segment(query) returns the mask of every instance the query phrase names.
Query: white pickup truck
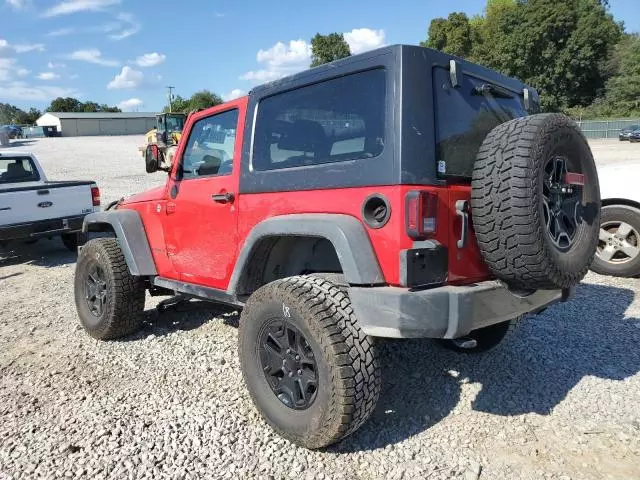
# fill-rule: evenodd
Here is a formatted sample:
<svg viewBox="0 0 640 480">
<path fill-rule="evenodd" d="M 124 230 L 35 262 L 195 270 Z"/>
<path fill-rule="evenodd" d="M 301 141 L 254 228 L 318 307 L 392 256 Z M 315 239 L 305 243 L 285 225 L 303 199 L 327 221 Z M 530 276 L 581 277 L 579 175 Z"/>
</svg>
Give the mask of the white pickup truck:
<svg viewBox="0 0 640 480">
<path fill-rule="evenodd" d="M 95 181 L 48 181 L 39 163 L 33 154 L 2 151 L 0 155 L 0 246 L 4 246 L 13 240 L 25 242 L 34 241 L 40 238 L 51 238 L 60 235 L 65 246 L 71 250 L 76 251 L 84 217 L 88 214 L 99 210 L 100 200 L 100 193 Z"/>
</svg>

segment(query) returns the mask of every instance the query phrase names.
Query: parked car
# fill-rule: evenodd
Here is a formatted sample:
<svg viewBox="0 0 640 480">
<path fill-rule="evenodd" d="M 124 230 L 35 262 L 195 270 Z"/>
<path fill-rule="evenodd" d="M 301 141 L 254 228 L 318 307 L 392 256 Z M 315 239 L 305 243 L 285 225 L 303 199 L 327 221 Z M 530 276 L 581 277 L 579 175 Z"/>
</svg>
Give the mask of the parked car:
<svg viewBox="0 0 640 480">
<path fill-rule="evenodd" d="M 10 241 L 27 241 L 60 236 L 65 246 L 71 250 L 76 250 L 84 219 L 87 214 L 98 211 L 100 203 L 100 192 L 94 181 L 48 181 L 36 157 L 30 153 L 0 153 L 0 245 L 6 246 Z"/>
<path fill-rule="evenodd" d="M 380 358 L 373 337 L 431 337 L 457 352 L 480 353 L 500 343 L 513 319 L 570 298 L 574 287 L 587 272 L 597 246 L 600 202 L 597 173 L 589 146 L 577 125 L 562 114 L 538 114 L 538 93 L 517 80 L 437 51 L 410 46 L 392 46 L 339 60 L 253 89 L 247 96 L 190 115 L 164 186 L 125 199 L 107 211 L 87 215 L 83 230 L 102 234 L 81 247 L 74 280 L 75 300 L 81 324 L 92 337 L 105 340 L 127 335 L 141 326 L 146 289 L 153 295 L 179 294 L 243 307 L 240 320 L 238 354 L 245 383 L 258 410 L 276 432 L 309 449 L 326 446 L 357 430 L 373 412 L 380 393 Z M 148 172 L 158 171 L 159 157 L 152 147 L 146 158 Z"/>
<path fill-rule="evenodd" d="M 629 136 L 629 140 L 631 143 L 635 143 L 640 142 L 640 129 L 633 131 Z"/>
<path fill-rule="evenodd" d="M 23 132 L 22 128 L 16 125 L 7 125 L 6 127 L 8 131 L 10 139 L 18 139 L 23 138 Z"/>
<path fill-rule="evenodd" d="M 640 176 L 640 162 L 626 163 L 622 164 L 611 164 L 599 168 L 602 203 L 601 222 L 598 249 L 591 269 L 600 274 L 624 277 L 631 277 L 640 275 L 640 191 L 637 184 L 637 180 Z"/>
<path fill-rule="evenodd" d="M 640 125 L 631 125 L 631 126 L 623 128 L 619 133 L 619 139 L 620 141 L 624 141 L 629 140 L 632 133 L 632 132 L 640 130 Z"/>
</svg>

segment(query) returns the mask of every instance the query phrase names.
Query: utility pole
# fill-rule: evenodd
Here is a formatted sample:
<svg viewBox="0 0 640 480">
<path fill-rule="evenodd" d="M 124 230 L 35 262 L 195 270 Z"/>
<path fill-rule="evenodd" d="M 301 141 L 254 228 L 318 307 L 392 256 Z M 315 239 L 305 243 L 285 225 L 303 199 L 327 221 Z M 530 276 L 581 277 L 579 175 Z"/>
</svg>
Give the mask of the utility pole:
<svg viewBox="0 0 640 480">
<path fill-rule="evenodd" d="M 169 109 L 169 113 L 172 113 L 172 104 L 173 96 L 172 92 L 175 87 L 173 86 L 167 86 L 168 91 Z"/>
</svg>

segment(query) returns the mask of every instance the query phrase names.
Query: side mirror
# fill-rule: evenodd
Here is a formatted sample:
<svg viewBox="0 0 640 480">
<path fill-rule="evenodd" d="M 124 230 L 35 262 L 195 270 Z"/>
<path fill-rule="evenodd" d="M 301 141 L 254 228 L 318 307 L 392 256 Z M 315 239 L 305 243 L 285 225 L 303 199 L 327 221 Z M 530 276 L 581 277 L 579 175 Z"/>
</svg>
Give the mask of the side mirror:
<svg viewBox="0 0 640 480">
<path fill-rule="evenodd" d="M 154 173 L 160 169 L 160 162 L 161 162 L 159 149 L 157 145 L 152 144 L 147 146 L 145 153 L 145 164 L 147 173 Z"/>
</svg>

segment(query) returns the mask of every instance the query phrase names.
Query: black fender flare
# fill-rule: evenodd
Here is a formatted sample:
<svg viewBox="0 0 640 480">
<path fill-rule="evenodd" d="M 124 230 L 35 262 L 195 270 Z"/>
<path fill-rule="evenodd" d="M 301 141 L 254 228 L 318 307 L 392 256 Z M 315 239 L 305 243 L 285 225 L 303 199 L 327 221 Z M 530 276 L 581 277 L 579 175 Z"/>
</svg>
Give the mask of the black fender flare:
<svg viewBox="0 0 640 480">
<path fill-rule="evenodd" d="M 83 223 L 83 232 L 104 231 L 104 226 L 109 225 L 114 232 L 121 248 L 131 275 L 136 276 L 153 276 L 158 274 L 155 265 L 142 220 L 138 212 L 134 210 L 123 209 L 91 213 L 86 216 Z"/>
<path fill-rule="evenodd" d="M 261 240 L 269 237 L 292 236 L 300 236 L 324 238 L 331 242 L 337 254 L 346 281 L 351 285 L 376 285 L 385 284 L 385 280 L 372 245 L 364 226 L 357 218 L 342 214 L 291 214 L 272 217 L 257 224 L 247 237 L 238 256 L 230 281 L 227 293 L 235 295 L 244 275 L 254 249 Z"/>
</svg>

